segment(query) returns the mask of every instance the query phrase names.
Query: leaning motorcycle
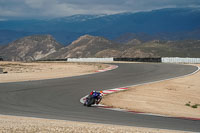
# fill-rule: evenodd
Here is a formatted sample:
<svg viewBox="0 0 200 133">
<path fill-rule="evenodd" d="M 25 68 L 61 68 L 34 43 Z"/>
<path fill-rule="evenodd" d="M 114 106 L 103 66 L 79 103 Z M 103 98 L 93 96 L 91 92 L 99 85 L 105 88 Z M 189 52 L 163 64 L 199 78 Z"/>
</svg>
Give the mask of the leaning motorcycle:
<svg viewBox="0 0 200 133">
<path fill-rule="evenodd" d="M 95 104 L 99 104 L 100 100 L 101 102 L 102 96 L 97 97 L 99 98 L 94 98 L 96 97 L 92 95 L 89 95 L 86 99 L 84 103 L 84 107 L 85 106 L 89 107 Z"/>
</svg>

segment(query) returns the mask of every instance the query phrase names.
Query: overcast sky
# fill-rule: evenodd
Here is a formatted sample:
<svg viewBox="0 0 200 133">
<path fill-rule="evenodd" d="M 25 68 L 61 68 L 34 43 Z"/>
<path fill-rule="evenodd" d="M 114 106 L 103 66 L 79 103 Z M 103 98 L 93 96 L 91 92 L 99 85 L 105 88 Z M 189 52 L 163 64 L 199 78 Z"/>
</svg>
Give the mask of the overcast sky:
<svg viewBox="0 0 200 133">
<path fill-rule="evenodd" d="M 112 14 L 126 12 L 130 12 L 147 11 L 155 9 L 168 8 L 190 7 L 200 7 L 200 0 L 0 0 L 0 20 L 1 20 L 9 18 L 47 18 L 60 17 L 73 15 L 78 14 Z"/>
</svg>

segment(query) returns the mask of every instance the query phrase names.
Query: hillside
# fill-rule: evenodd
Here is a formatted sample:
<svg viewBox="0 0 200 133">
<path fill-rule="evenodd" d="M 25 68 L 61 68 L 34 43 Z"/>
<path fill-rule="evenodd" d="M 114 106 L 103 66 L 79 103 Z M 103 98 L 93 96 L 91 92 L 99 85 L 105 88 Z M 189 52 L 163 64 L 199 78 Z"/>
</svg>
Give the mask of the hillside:
<svg viewBox="0 0 200 133">
<path fill-rule="evenodd" d="M 46 56 L 55 52 L 63 46 L 58 43 L 57 43 L 53 37 L 49 35 L 33 35 L 35 36 L 30 36 L 14 41 L 0 49 L 0 57 L 1 55 L 4 59 L 4 60 L 23 61 L 28 61 L 37 60 L 42 58 Z"/>
<path fill-rule="evenodd" d="M 134 39 L 122 44 L 113 42 L 101 37 L 85 35 L 86 36 L 82 36 L 68 46 L 62 48 L 56 52 L 46 57 L 46 59 L 49 58 L 67 58 L 71 57 L 75 58 L 82 57 L 128 57 L 132 58 L 133 57 L 200 57 L 200 42 L 199 40 L 195 40 L 173 41 L 164 41 L 156 40 L 144 42 L 140 41 L 141 40 Z"/>
<path fill-rule="evenodd" d="M 99 52 L 101 52 L 105 50 L 114 49 L 118 49 L 122 46 L 121 45 L 108 40 L 102 37 L 93 36 L 87 35 L 85 35 L 78 38 L 78 39 L 74 41 L 68 46 L 62 48 L 58 51 L 46 57 L 47 58 L 67 58 L 72 57 L 76 58 L 80 57 L 104 57 L 100 55 L 98 56 Z M 109 56 L 118 56 L 118 54 L 114 55 L 115 54 L 110 54 Z M 109 55 L 106 55 L 104 56 L 108 56 Z"/>
<path fill-rule="evenodd" d="M 143 53 L 142 56 L 145 57 L 191 57 L 200 58 L 200 40 L 192 40 L 174 41 L 168 41 L 152 40 L 154 41 L 150 41 L 142 43 L 136 45 L 132 43 L 135 46 L 130 46 L 131 42 L 131 41 L 126 44 L 127 45 L 128 43 L 130 47 L 128 48 L 125 50 L 123 56 L 126 57 L 135 57 L 134 51 L 139 51 Z M 140 56 L 137 57 L 141 57 L 141 54 Z"/>
<path fill-rule="evenodd" d="M 200 58 L 200 40 L 194 40 L 172 41 L 162 41 L 158 40 L 146 41 L 142 41 L 135 39 L 130 40 L 126 43 L 117 43 L 109 40 L 103 37 L 93 36 L 89 35 L 85 35 L 80 37 L 69 45 L 64 47 L 54 40 L 53 36 L 47 35 L 36 35 L 34 36 L 30 36 L 17 40 L 13 42 L 8 45 L 2 46 L 0 48 L 0 54 L 5 60 L 22 61 L 28 61 L 44 59 L 56 59 L 73 58 L 96 57 L 131 57 L 129 58 L 138 57 L 192 57 L 196 57 Z"/>
</svg>

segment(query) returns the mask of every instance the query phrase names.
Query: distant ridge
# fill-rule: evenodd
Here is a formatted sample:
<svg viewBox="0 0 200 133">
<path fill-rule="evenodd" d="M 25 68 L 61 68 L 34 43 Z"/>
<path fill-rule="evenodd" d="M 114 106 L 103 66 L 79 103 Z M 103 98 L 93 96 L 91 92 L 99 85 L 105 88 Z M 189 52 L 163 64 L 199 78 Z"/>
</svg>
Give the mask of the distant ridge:
<svg viewBox="0 0 200 133">
<path fill-rule="evenodd" d="M 131 33 L 129 35 L 130 39 L 137 39 L 141 41 L 162 40 L 173 40 L 171 41 L 180 40 L 185 40 L 192 39 L 196 40 L 200 39 L 200 34 L 195 34 L 200 32 L 200 8 L 170 8 L 164 9 L 150 11 L 146 12 L 130 13 L 125 13 L 110 15 L 76 15 L 67 17 L 51 19 L 47 20 L 14 20 L 0 21 L 0 44 L 6 44 L 12 41 L 20 38 L 26 36 L 36 34 L 50 34 L 59 42 L 65 45 L 71 44 L 74 40 L 83 35 L 88 34 L 95 36 L 101 36 L 107 38 L 111 40 L 119 40 L 121 44 L 121 42 L 125 43 L 129 40 L 118 39 L 123 36 L 126 38 L 127 33 Z"/>
</svg>

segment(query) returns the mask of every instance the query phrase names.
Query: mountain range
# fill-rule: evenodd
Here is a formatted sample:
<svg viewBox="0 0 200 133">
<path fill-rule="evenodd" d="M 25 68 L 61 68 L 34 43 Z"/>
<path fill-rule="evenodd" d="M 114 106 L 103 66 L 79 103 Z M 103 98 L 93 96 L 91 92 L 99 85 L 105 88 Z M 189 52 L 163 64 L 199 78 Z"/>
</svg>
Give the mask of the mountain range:
<svg viewBox="0 0 200 133">
<path fill-rule="evenodd" d="M 70 58 L 91 57 L 131 57 L 129 58 L 138 57 L 142 58 L 145 57 L 200 57 L 200 40 L 189 40 L 173 41 L 153 40 L 144 42 L 136 39 L 133 39 L 125 43 L 118 43 L 107 39 L 103 37 L 93 36 L 89 35 L 85 35 L 80 37 L 69 45 L 68 46 L 64 46 L 56 41 L 51 35 L 34 35 L 32 36 L 28 36 L 17 40 L 12 42 L 7 45 L 0 47 L 0 57 L 3 57 L 4 60 L 19 61 L 32 61 L 37 60 L 58 59 L 62 59 L 72 57 Z"/>
<path fill-rule="evenodd" d="M 143 12 L 133 13 L 125 13 L 110 15 L 76 15 L 67 17 L 50 19 L 44 20 L 8 20 L 0 21 L 0 45 L 5 45 L 13 41 L 26 36 L 37 35 L 49 34 L 53 36 L 55 40 L 64 45 L 68 45 L 79 37 L 83 35 L 88 34 L 95 36 L 101 36 L 117 43 L 126 43 L 133 39 L 137 39 L 142 41 L 163 40 L 167 41 L 168 40 L 174 41 L 177 40 L 186 40 L 191 39 L 196 40 L 200 39 L 200 8 L 167 8 L 163 9 Z"/>
</svg>

